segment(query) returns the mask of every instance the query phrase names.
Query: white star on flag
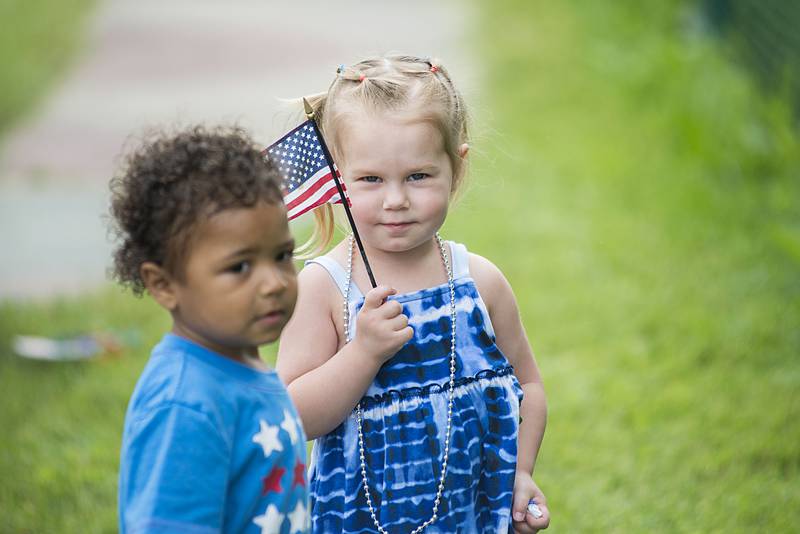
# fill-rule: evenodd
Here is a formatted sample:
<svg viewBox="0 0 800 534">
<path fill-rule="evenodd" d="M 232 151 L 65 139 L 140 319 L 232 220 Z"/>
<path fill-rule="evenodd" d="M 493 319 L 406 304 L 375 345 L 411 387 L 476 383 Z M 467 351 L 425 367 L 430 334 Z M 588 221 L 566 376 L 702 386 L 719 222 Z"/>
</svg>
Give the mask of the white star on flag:
<svg viewBox="0 0 800 534">
<path fill-rule="evenodd" d="M 305 532 L 308 525 L 309 518 L 306 507 L 304 506 L 302 502 L 298 502 L 293 512 L 290 513 L 288 517 L 290 522 L 290 528 L 289 533 L 291 534 L 296 532 L 303 533 Z"/>
<path fill-rule="evenodd" d="M 339 176 L 339 172 L 333 163 L 326 158 L 321 145 L 322 141 L 317 135 L 313 121 L 309 120 L 292 130 L 278 141 L 263 151 L 264 155 L 277 163 L 279 172 L 283 175 L 284 197 L 289 221 L 325 203 L 341 203 L 342 199 L 334 176 Z M 340 182 L 343 192 L 345 186 Z"/>
<path fill-rule="evenodd" d="M 261 527 L 262 534 L 272 534 L 279 531 L 284 519 L 284 515 L 280 513 L 275 505 L 269 505 L 264 514 L 255 517 L 253 521 L 257 526 Z"/>
<path fill-rule="evenodd" d="M 296 425 L 294 419 L 288 410 L 284 409 L 284 419 L 280 426 L 289 434 L 291 441 L 293 445 L 297 442 L 298 438 L 298 433 Z"/>
<path fill-rule="evenodd" d="M 263 449 L 265 457 L 267 457 L 274 451 L 280 451 L 284 449 L 278 438 L 279 427 L 268 425 L 262 418 L 260 421 L 260 431 L 252 437 L 252 441 L 261 445 Z"/>
</svg>

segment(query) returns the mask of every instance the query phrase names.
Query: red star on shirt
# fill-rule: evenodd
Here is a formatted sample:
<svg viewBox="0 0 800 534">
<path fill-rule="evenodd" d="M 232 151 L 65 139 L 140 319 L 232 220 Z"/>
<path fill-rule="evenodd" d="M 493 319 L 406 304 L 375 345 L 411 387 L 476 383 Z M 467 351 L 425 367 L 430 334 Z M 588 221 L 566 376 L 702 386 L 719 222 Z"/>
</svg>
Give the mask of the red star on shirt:
<svg viewBox="0 0 800 534">
<path fill-rule="evenodd" d="M 305 486 L 306 483 L 305 478 L 305 465 L 298 461 L 294 469 L 294 477 L 292 487 L 299 485 Z"/>
<path fill-rule="evenodd" d="M 262 478 L 262 496 L 272 491 L 280 493 L 281 491 L 281 479 L 286 470 L 282 467 L 274 467 L 270 474 L 267 476 Z"/>
</svg>

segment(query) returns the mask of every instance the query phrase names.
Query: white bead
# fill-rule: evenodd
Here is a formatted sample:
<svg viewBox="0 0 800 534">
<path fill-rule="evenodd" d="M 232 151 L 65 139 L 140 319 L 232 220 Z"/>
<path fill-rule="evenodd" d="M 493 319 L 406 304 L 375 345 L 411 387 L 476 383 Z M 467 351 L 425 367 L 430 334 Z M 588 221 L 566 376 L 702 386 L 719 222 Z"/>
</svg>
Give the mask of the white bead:
<svg viewBox="0 0 800 534">
<path fill-rule="evenodd" d="M 412 534 L 418 534 L 438 519 L 438 507 L 443 493 L 449 455 L 449 449 L 452 421 L 452 410 L 454 399 L 456 344 L 456 309 L 453 272 L 445 250 L 445 246 L 437 231 L 435 236 L 447 275 L 450 292 L 451 340 L 450 369 L 450 377 L 448 391 L 448 408 L 445 443 L 441 477 L 438 485 L 431 518 L 413 531 Z M 360 462 L 365 496 L 372 519 L 380 534 L 388 534 L 377 519 L 370 495 L 368 485 L 363 439 L 361 406 L 359 401 L 356 407 L 356 416 Z M 354 237 L 351 233 L 349 237 L 349 250 L 343 308 L 343 326 L 345 343 L 350 342 L 349 325 L 349 296 L 352 277 L 352 263 L 354 243 Z"/>
</svg>

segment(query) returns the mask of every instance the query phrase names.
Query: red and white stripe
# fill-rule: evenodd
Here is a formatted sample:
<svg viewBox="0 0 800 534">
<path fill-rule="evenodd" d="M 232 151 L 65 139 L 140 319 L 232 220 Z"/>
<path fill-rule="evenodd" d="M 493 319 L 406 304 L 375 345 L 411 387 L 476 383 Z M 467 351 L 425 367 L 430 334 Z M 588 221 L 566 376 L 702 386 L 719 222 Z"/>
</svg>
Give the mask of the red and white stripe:
<svg viewBox="0 0 800 534">
<path fill-rule="evenodd" d="M 322 168 L 313 176 L 307 180 L 299 187 L 290 192 L 284 196 L 284 200 L 287 206 L 288 215 L 288 219 L 291 220 L 325 203 L 341 203 L 341 199 L 329 168 Z M 345 189 L 343 183 L 341 188 Z"/>
</svg>

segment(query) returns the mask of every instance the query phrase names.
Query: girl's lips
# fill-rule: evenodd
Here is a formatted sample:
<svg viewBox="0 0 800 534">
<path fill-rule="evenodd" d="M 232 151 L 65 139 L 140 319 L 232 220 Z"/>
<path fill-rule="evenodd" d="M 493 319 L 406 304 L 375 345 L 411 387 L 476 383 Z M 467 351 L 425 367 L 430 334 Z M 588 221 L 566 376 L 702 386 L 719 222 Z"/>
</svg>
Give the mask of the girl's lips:
<svg viewBox="0 0 800 534">
<path fill-rule="evenodd" d="M 410 222 L 404 222 L 402 223 L 382 223 L 383 226 L 387 228 L 396 230 L 399 229 L 403 229 L 408 227 L 412 224 L 414 223 Z"/>
</svg>

